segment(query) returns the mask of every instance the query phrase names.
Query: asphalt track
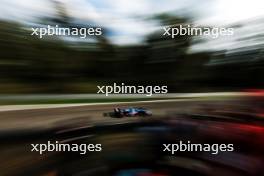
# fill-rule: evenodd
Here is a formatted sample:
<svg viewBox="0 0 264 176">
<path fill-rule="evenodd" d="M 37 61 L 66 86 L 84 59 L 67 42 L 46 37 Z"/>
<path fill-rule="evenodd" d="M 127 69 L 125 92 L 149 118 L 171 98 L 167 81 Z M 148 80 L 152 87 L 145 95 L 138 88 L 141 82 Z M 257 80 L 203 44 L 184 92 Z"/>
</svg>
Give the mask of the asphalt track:
<svg viewBox="0 0 264 176">
<path fill-rule="evenodd" d="M 89 105 L 61 107 L 55 108 L 33 109 L 18 110 L 8 111 L 0 111 L 0 126 L 1 132 L 19 130 L 40 130 L 51 129 L 55 127 L 60 127 L 72 125 L 77 127 L 90 126 L 101 124 L 128 123 L 132 121 L 140 120 L 145 117 L 140 117 L 132 118 L 128 117 L 119 119 L 120 118 L 114 118 L 102 116 L 104 112 L 112 112 L 114 107 L 141 107 L 149 109 L 153 112 L 153 116 L 148 118 L 153 119 L 162 116 L 172 112 L 190 112 L 198 107 L 205 102 L 198 101 L 192 100 L 177 100 L 173 101 L 161 101 L 141 102 L 108 104 L 98 105 L 100 104 L 93 105 Z M 220 103 L 217 101 L 210 101 L 210 105 Z"/>
<path fill-rule="evenodd" d="M 49 140 L 59 139 L 60 141 L 67 142 L 73 140 L 89 139 L 90 134 L 81 132 L 74 136 L 63 133 L 63 130 L 78 128 L 84 128 L 104 124 L 120 124 L 140 121 L 144 119 L 151 121 L 155 119 L 167 117 L 168 114 L 173 113 L 191 113 L 202 107 L 211 108 L 224 105 L 232 104 L 233 105 L 239 103 L 235 100 L 213 100 L 181 99 L 170 101 L 160 101 L 142 102 L 101 104 L 59 107 L 36 109 L 14 110 L 0 111 L 0 138 L 2 134 L 8 138 L 2 138 L 2 144 L 0 145 L 1 167 L 0 165 L 1 175 L 21 175 L 21 173 L 34 173 L 43 172 L 47 169 L 53 168 L 57 169 L 53 162 L 61 164 L 60 158 L 54 153 L 50 153 L 41 156 L 36 152 L 28 152 L 31 150 L 30 145 L 32 143 L 45 143 Z M 137 117 L 115 118 L 107 117 L 103 116 L 103 113 L 112 111 L 114 107 L 143 107 L 153 111 L 153 116 L 149 117 Z M 46 130 L 52 129 L 56 128 L 62 130 L 51 134 L 55 136 L 42 136 L 43 133 L 32 133 L 36 136 L 33 138 L 30 137 L 22 138 L 15 136 L 8 137 L 8 132 L 12 131 L 16 133 L 22 130 L 28 131 L 33 130 Z M 119 149 L 121 141 L 114 140 L 112 143 L 112 138 L 99 136 L 99 138 L 107 144 L 106 151 L 114 151 Z M 129 141 L 138 140 L 138 138 L 134 138 L 129 135 L 128 142 L 130 146 Z M 118 134 L 115 139 L 119 139 L 123 134 Z M 81 162 L 80 158 L 77 158 L 78 166 Z M 64 166 L 62 162 L 63 169 L 67 168 L 68 164 Z M 64 157 L 68 159 L 69 155 L 65 154 Z M 64 128 L 69 126 L 73 128 Z M 35 174 L 26 174 L 30 176 Z M 72 163 L 72 159 L 70 156 L 70 160 Z M 127 149 L 125 146 L 120 146 Z M 242 105 L 241 101 L 238 102 Z"/>
</svg>

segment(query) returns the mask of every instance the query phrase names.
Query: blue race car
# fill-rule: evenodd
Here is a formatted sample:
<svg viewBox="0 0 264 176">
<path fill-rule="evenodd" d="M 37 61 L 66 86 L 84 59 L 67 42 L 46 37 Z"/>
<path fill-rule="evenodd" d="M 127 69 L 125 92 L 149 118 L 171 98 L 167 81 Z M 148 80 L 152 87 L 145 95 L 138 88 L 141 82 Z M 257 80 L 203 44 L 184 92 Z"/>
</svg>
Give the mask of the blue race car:
<svg viewBox="0 0 264 176">
<path fill-rule="evenodd" d="M 128 117 L 143 116 L 151 116 L 152 114 L 152 112 L 146 109 L 142 108 L 122 108 L 124 109 L 119 108 L 115 108 L 114 111 L 114 115 L 117 117 Z"/>
</svg>

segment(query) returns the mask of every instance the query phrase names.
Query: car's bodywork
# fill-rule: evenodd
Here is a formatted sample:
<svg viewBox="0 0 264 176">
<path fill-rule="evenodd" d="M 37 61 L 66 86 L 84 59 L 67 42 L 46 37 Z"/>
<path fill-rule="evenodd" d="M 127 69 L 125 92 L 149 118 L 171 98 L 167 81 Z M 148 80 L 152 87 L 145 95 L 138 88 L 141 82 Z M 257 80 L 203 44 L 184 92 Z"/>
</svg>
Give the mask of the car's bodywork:
<svg viewBox="0 0 264 176">
<path fill-rule="evenodd" d="M 117 117 L 127 117 L 142 116 L 151 116 L 152 114 L 152 112 L 144 108 L 136 108 L 132 107 L 134 108 L 115 108 L 114 111 L 114 115 Z"/>
</svg>

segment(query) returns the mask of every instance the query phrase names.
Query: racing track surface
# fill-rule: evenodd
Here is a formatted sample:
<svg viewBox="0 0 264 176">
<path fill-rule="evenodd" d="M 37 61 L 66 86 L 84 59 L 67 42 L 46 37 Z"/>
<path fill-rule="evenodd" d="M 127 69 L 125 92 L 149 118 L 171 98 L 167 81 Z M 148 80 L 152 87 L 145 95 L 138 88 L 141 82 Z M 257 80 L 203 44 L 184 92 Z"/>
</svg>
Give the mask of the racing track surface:
<svg viewBox="0 0 264 176">
<path fill-rule="evenodd" d="M 130 131 L 132 122 L 140 122 L 142 118 L 154 123 L 153 119 L 164 118 L 169 113 L 191 113 L 202 107 L 211 108 L 220 105 L 231 105 L 238 104 L 235 100 L 215 101 L 199 101 L 187 99 L 170 102 L 154 102 L 126 103 L 103 105 L 89 105 L 58 108 L 37 109 L 27 110 L 5 111 L 0 111 L 0 164 L 1 175 L 41 175 L 38 173 L 51 173 L 44 175 L 57 175 L 49 172 L 56 170 L 73 172 L 77 169 L 72 169 L 71 165 L 73 161 L 78 165 L 77 171 L 82 170 L 84 165 L 86 170 L 91 171 L 95 166 L 87 167 L 87 162 L 91 163 L 95 157 L 96 161 L 106 162 L 106 160 L 100 160 L 100 158 L 106 158 L 116 151 L 122 151 L 124 148 L 129 151 L 134 151 L 134 149 L 138 149 L 135 144 L 141 141 L 135 133 L 123 133 L 123 131 L 118 133 L 109 134 L 108 128 L 104 128 L 108 125 L 100 127 L 106 130 L 102 132 L 104 135 L 95 134 L 97 140 L 105 146 L 105 152 L 100 155 L 97 153 L 92 158 L 89 154 L 85 159 L 80 156 L 73 158 L 71 152 L 60 154 L 51 152 L 44 155 L 40 155 L 36 152 L 30 152 L 30 143 L 38 144 L 45 143 L 49 140 L 60 140 L 58 141 L 74 140 L 75 142 L 79 140 L 92 141 L 93 132 L 87 133 L 86 127 L 104 124 L 119 124 Z M 111 112 L 115 106 L 120 108 L 131 107 L 141 107 L 146 108 L 152 111 L 154 115 L 151 117 L 138 117 L 114 118 L 102 116 L 104 112 Z M 29 134 L 34 134 L 23 137 L 19 136 L 22 129 Z M 71 130 L 68 135 L 66 130 L 77 128 L 77 133 Z M 45 133 L 45 130 L 50 131 L 55 128 L 55 133 Z M 113 125 L 113 129 L 119 130 L 118 125 Z M 44 131 L 44 133 L 37 133 L 37 130 Z M 141 150 L 147 154 L 148 150 Z M 129 125 L 122 125 L 124 123 L 130 123 Z M 134 155 L 139 151 L 135 150 Z M 135 123 L 136 127 L 140 123 Z M 219 175 L 223 175 L 220 171 Z M 57 132 L 57 129 L 62 130 Z M 234 160 L 228 160 L 232 162 Z"/>
<path fill-rule="evenodd" d="M 156 116 L 165 115 L 170 112 L 191 112 L 193 109 L 198 107 L 205 102 L 198 101 L 194 101 L 176 100 L 177 101 L 165 102 L 148 102 L 130 103 L 95 105 L 88 105 L 68 107 L 56 108 L 38 109 L 26 110 L 4 111 L 0 111 L 0 128 L 2 132 L 12 131 L 17 130 L 41 130 L 50 129 L 54 127 L 62 127 L 66 125 L 89 126 L 98 124 L 119 123 L 126 123 L 132 121 L 139 120 L 143 118 L 148 118 L 152 119 L 158 117 Z M 147 108 L 153 112 L 153 117 L 140 117 L 132 118 L 128 117 L 120 119 L 116 118 L 107 117 L 103 116 L 103 113 L 113 111 L 113 107 L 140 107 Z M 210 101 L 210 106 L 220 103 L 217 101 Z"/>
</svg>

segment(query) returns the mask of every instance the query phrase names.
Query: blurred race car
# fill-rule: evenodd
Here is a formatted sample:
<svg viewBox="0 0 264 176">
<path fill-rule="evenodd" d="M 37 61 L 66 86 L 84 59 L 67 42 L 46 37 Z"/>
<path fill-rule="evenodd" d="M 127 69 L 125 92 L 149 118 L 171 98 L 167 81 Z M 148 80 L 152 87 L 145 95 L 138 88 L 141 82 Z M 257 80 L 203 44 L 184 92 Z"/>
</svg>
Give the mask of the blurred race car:
<svg viewBox="0 0 264 176">
<path fill-rule="evenodd" d="M 119 117 L 127 117 L 142 116 L 151 116 L 152 114 L 152 112 L 146 109 L 142 108 L 122 108 L 124 109 L 119 108 L 115 108 L 114 111 L 114 116 Z"/>
</svg>

